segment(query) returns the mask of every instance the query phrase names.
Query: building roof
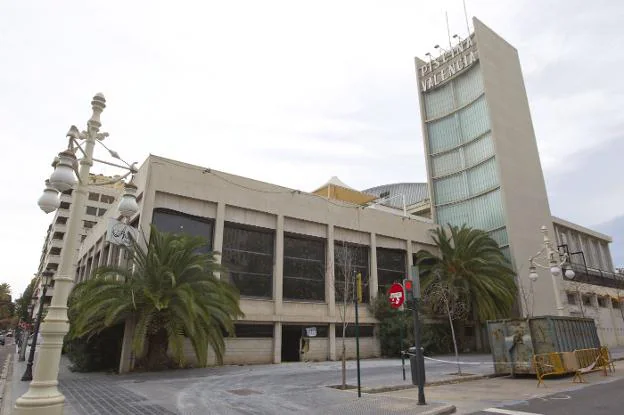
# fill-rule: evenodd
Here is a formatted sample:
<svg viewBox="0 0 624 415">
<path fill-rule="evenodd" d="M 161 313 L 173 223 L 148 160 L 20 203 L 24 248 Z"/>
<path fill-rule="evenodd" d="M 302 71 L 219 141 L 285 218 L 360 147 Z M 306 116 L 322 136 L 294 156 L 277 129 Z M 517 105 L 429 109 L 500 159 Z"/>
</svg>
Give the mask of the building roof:
<svg viewBox="0 0 624 415">
<path fill-rule="evenodd" d="M 388 192 L 387 201 L 382 204 L 397 208 L 403 208 L 403 201 L 401 197 L 395 197 L 393 196 L 405 195 L 405 203 L 408 206 L 421 202 L 429 198 L 427 183 L 395 183 L 391 184 L 382 185 L 363 190 L 363 192 L 380 197 L 381 194 Z"/>
<path fill-rule="evenodd" d="M 335 176 L 333 176 L 323 185 L 311 193 L 330 199 L 339 200 L 359 205 L 362 205 L 370 202 L 376 199 L 376 195 L 357 190 L 347 185 Z"/>
</svg>

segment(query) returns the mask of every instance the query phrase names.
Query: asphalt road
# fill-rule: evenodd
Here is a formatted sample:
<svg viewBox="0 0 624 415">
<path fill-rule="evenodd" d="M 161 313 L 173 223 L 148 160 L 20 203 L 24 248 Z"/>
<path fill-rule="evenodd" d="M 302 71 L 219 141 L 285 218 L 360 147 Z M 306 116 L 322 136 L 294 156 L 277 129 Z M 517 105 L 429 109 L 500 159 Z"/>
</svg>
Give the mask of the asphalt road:
<svg viewBox="0 0 624 415">
<path fill-rule="evenodd" d="M 622 395 L 624 388 L 624 378 L 613 382 L 591 385 L 579 390 L 565 392 L 530 400 L 516 405 L 499 408 L 490 408 L 474 413 L 474 415 L 491 415 L 495 414 L 518 415 L 618 415 L 624 413 Z"/>
</svg>

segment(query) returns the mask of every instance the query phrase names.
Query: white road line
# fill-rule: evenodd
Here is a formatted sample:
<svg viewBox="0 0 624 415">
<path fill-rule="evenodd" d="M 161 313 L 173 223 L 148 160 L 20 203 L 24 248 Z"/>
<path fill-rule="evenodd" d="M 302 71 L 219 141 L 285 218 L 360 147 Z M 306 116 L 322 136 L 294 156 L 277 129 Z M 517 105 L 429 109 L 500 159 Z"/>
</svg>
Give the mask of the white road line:
<svg viewBox="0 0 624 415">
<path fill-rule="evenodd" d="M 510 415 L 543 415 L 541 414 L 518 411 L 501 409 L 497 408 L 489 408 L 482 410 L 485 412 L 501 414 Z"/>
</svg>

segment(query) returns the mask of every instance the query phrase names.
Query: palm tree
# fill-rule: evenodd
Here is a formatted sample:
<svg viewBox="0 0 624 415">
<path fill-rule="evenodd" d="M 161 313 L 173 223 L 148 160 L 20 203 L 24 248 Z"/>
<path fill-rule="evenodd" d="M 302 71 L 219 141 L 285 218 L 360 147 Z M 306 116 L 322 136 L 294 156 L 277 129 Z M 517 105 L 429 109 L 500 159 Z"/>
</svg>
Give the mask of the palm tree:
<svg viewBox="0 0 624 415">
<path fill-rule="evenodd" d="M 190 340 L 199 364 L 204 367 L 207 363 L 208 346 L 214 350 L 217 360 L 221 364 L 225 348 L 224 336 L 234 332 L 233 320 L 244 315 L 239 306 L 239 293 L 232 285 L 215 277 L 214 273 L 225 271 L 215 260 L 214 253 L 203 254 L 198 251 L 207 244 L 203 238 L 180 234 L 162 233 L 152 226 L 150 239 L 146 250 L 134 244 L 132 265 L 129 269 L 124 267 L 104 267 L 96 270 L 94 278 L 78 284 L 73 290 L 70 303 L 71 337 L 76 338 L 94 335 L 107 328 L 131 319 L 136 322 L 132 345 L 134 353 L 140 358 L 145 357 L 145 364 L 148 369 L 158 368 L 168 361 L 167 354 L 169 348 L 178 364 L 183 364 L 185 337 Z"/>
<path fill-rule="evenodd" d="M 464 302 L 479 322 L 509 316 L 516 299 L 515 273 L 496 242 L 485 232 L 464 225 L 460 227 L 448 225 L 448 231 L 443 226 L 432 231 L 432 237 L 440 252 L 439 256 L 426 251 L 421 251 L 416 255 L 423 274 L 421 288 L 423 292 L 437 284 L 442 284 L 450 290 L 452 297 Z"/>
</svg>

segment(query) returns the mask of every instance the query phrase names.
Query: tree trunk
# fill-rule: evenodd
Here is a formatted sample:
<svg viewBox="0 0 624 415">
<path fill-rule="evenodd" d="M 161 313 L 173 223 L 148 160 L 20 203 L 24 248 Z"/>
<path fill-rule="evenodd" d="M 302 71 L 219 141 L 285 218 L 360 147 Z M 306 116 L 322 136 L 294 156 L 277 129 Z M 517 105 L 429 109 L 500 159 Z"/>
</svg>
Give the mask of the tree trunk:
<svg viewBox="0 0 624 415">
<path fill-rule="evenodd" d="M 341 361 L 342 371 L 342 389 L 346 389 L 347 386 L 346 381 L 346 346 L 344 334 L 345 336 L 344 329 L 343 328 L 342 347 L 342 357 Z"/>
<path fill-rule="evenodd" d="M 160 328 L 157 332 L 148 335 L 148 349 L 146 357 L 146 367 L 148 370 L 163 369 L 167 368 L 170 359 L 167 355 L 168 343 L 167 333 L 164 328 Z"/>
<path fill-rule="evenodd" d="M 455 354 L 458 372 L 458 376 L 462 374 L 461 370 L 461 366 L 459 360 L 458 348 L 457 343 L 452 317 L 448 302 L 449 301 L 445 301 L 445 304 L 450 325 Z"/>
</svg>

